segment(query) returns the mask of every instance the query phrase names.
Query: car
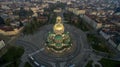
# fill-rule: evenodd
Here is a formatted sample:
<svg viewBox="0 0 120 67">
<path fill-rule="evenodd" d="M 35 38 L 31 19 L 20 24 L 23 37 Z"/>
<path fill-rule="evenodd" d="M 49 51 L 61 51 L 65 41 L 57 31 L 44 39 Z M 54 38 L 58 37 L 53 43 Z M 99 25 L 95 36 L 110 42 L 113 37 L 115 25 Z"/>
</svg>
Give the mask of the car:
<svg viewBox="0 0 120 67">
<path fill-rule="evenodd" d="M 31 61 L 34 61 L 34 58 L 33 57 L 29 55 L 28 59 Z"/>
<path fill-rule="evenodd" d="M 43 65 L 39 66 L 42 67 L 46 67 Z"/>
<path fill-rule="evenodd" d="M 30 59 L 33 60 L 35 59 L 31 56 Z"/>
<path fill-rule="evenodd" d="M 34 61 L 33 64 L 34 62 L 35 66 L 40 67 L 40 64 L 38 62 Z"/>
<path fill-rule="evenodd" d="M 71 64 L 71 65 L 68 66 L 70 67 L 75 67 L 75 64 Z"/>
</svg>

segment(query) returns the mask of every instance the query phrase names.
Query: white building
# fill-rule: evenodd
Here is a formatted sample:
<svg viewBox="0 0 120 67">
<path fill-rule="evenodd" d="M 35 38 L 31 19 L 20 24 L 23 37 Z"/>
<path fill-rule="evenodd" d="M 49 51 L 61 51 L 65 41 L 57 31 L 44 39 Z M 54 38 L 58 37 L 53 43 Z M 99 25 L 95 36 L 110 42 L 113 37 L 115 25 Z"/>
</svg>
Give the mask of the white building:
<svg viewBox="0 0 120 67">
<path fill-rule="evenodd" d="M 119 37 L 117 40 L 113 40 L 116 39 L 116 38 L 111 37 L 115 35 L 108 34 L 102 31 L 102 30 L 99 32 L 102 37 L 107 40 L 108 40 L 108 43 L 118 50 L 120 51 L 120 39 L 119 41 L 120 37 L 119 36 L 116 37 Z M 116 41 L 118 42 L 115 42 Z"/>
<path fill-rule="evenodd" d="M 5 44 L 3 40 L 1 40 L 0 43 L 0 51 L 4 46 L 5 48 Z"/>
<path fill-rule="evenodd" d="M 120 43 L 118 44 L 116 44 L 113 40 L 109 39 L 108 41 L 115 49 L 116 47 L 119 52 L 120 50 Z"/>
<path fill-rule="evenodd" d="M 86 10 L 82 10 L 78 8 L 76 8 L 68 7 L 67 10 L 74 13 L 76 15 L 84 15 L 86 12 Z"/>
<path fill-rule="evenodd" d="M 101 28 L 102 28 L 102 23 L 96 22 L 87 16 L 85 15 L 81 17 L 83 18 L 83 19 L 87 21 L 88 24 L 92 26 L 95 30 L 97 30 Z"/>
<path fill-rule="evenodd" d="M 7 51 L 5 47 L 6 46 L 3 40 L 1 40 L 0 43 L 0 57 L 6 53 Z"/>
<path fill-rule="evenodd" d="M 110 38 L 110 35 L 108 35 L 102 31 L 99 32 L 106 40 Z"/>
<path fill-rule="evenodd" d="M 54 11 L 52 12 L 58 13 L 62 12 L 62 9 L 54 9 Z"/>
</svg>

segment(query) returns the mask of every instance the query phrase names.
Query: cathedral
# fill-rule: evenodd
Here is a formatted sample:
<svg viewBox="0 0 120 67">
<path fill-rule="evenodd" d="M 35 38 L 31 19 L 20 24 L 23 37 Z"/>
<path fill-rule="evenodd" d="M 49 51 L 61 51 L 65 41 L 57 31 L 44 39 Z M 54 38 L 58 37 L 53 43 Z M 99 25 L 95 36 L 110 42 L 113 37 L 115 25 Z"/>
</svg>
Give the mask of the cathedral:
<svg viewBox="0 0 120 67">
<path fill-rule="evenodd" d="M 65 28 L 62 22 L 62 18 L 61 17 L 57 17 L 55 25 L 53 27 L 53 31 L 49 31 L 46 44 L 47 49 L 53 52 L 58 53 L 62 53 L 62 52 L 70 49 L 72 45 L 71 43 L 71 39 L 69 35 L 69 32 L 65 32 Z"/>
</svg>

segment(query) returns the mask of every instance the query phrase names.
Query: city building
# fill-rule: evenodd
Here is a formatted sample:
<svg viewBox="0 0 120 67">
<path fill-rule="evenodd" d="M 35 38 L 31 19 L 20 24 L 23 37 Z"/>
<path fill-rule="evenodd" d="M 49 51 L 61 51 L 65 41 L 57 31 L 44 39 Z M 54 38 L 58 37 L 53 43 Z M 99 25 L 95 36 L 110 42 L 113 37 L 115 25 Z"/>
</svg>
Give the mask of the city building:
<svg viewBox="0 0 120 67">
<path fill-rule="evenodd" d="M 0 57 L 6 53 L 7 52 L 6 45 L 3 40 L 0 40 Z"/>
<path fill-rule="evenodd" d="M 19 33 L 20 33 L 20 32 L 23 28 L 24 27 L 18 28 L 13 28 L 9 26 L 0 26 L 0 34 L 7 36 L 11 36 L 16 35 Z"/>
</svg>

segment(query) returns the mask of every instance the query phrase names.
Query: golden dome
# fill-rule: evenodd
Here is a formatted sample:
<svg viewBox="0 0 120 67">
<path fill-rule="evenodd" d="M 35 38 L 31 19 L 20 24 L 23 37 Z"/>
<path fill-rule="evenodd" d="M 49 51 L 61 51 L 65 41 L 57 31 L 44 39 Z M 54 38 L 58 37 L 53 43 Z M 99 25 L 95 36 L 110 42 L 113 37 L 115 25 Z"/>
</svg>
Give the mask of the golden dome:
<svg viewBox="0 0 120 67">
<path fill-rule="evenodd" d="M 62 23 L 59 23 L 55 24 L 53 29 L 56 34 L 60 34 L 64 33 L 64 25 Z"/>
<path fill-rule="evenodd" d="M 61 23 L 62 21 L 62 19 L 59 15 L 56 19 L 57 24 L 58 23 Z"/>
</svg>

